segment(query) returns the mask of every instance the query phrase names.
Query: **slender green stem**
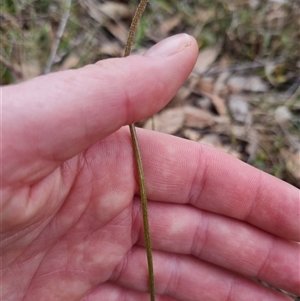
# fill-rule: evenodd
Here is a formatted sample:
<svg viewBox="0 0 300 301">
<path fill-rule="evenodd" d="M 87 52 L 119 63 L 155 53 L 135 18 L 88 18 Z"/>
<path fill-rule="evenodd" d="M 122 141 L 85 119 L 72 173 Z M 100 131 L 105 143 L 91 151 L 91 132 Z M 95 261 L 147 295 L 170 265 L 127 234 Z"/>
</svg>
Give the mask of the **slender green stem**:
<svg viewBox="0 0 300 301">
<path fill-rule="evenodd" d="M 152 252 L 148 217 L 147 198 L 145 180 L 142 162 L 136 131 L 134 124 L 129 125 L 130 129 L 131 137 L 133 144 L 134 153 L 136 161 L 138 171 L 138 175 L 140 188 L 140 193 L 142 208 L 143 222 L 144 234 L 146 246 L 148 267 L 149 278 L 149 282 L 150 300 L 155 301 L 154 273 L 153 267 Z M 134 39 L 137 28 L 148 1 L 146 0 L 141 0 L 137 8 L 131 24 L 127 41 L 125 48 L 125 57 L 130 55 L 131 49 Z"/>
</svg>

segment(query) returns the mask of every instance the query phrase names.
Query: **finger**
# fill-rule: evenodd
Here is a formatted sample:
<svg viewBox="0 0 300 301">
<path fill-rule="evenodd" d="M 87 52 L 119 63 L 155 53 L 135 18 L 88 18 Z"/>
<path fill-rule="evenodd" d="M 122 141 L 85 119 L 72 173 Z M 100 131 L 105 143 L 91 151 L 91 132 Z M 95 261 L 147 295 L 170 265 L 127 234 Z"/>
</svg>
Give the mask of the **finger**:
<svg viewBox="0 0 300 301">
<path fill-rule="evenodd" d="M 99 140 L 115 131 L 123 125 L 137 121 L 152 115 L 163 107 L 174 95 L 191 71 L 196 60 L 198 47 L 196 41 L 185 33 L 170 38 L 156 45 L 143 56 L 134 56 L 123 58 L 106 60 L 77 70 L 70 70 L 39 77 L 23 84 L 2 88 L 3 102 L 2 131 L 3 149 L 2 153 L 3 171 L 3 179 L 7 182 L 17 181 L 26 177 L 28 181 L 32 181 L 50 171 L 45 166 L 51 170 L 63 161 L 79 153 Z"/>
<path fill-rule="evenodd" d="M 140 130 L 138 134 L 143 158 L 148 195 L 150 199 L 158 201 L 187 204 L 206 210 L 242 220 L 281 237 L 297 241 L 300 241 L 300 201 L 298 189 L 278 179 L 260 171 L 221 151 L 201 144 L 180 139 L 162 134 Z"/>
<path fill-rule="evenodd" d="M 189 256 L 179 255 L 155 251 L 154 254 L 154 266 L 156 293 L 167 295 L 179 300 L 209 301 L 216 300 L 246 301 L 259 300 L 286 301 L 292 299 L 279 293 L 270 290 L 248 279 L 210 264 L 201 261 Z M 125 263 L 116 271 L 111 280 L 125 287 L 135 290 L 147 291 L 148 287 L 147 274 L 147 266 L 145 258 L 145 250 L 141 248 L 136 248 L 128 256 Z"/>
<path fill-rule="evenodd" d="M 198 210 L 190 206 L 182 205 L 173 205 L 150 202 L 149 205 L 149 210 L 152 244 L 154 249 L 182 254 L 192 255 L 198 258 L 214 264 L 247 276 L 260 279 L 276 287 L 283 289 L 292 293 L 300 295 L 300 264 L 299 260 L 300 248 L 299 244 L 285 240 L 269 234 L 243 222 L 205 211 Z M 137 235 L 139 238 L 138 242 L 144 244 L 143 223 L 141 219 L 140 205 L 136 201 L 135 208 L 136 224 Z"/>
</svg>

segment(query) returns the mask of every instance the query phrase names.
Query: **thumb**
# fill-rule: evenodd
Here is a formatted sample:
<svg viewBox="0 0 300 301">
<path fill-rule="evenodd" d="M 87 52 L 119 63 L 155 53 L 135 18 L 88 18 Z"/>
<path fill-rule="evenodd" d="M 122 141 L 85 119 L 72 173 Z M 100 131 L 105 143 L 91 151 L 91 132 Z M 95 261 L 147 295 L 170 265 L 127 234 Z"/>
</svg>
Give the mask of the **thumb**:
<svg viewBox="0 0 300 301">
<path fill-rule="evenodd" d="M 21 84 L 2 88 L 3 104 L 2 133 L 3 149 L 2 153 L 3 171 L 2 175 L 4 180 L 9 182 L 28 178 L 28 174 L 34 175 L 31 180 L 36 180 L 36 175 L 43 176 L 43 165 L 50 162 L 59 164 L 84 150 L 96 142 L 114 132 L 124 125 L 132 123 L 150 116 L 164 107 L 177 91 L 191 71 L 197 58 L 197 43 L 193 38 L 185 34 L 180 34 L 167 39 L 155 45 L 142 56 L 133 56 L 104 60 L 77 70 L 70 70 L 42 76 Z"/>
</svg>

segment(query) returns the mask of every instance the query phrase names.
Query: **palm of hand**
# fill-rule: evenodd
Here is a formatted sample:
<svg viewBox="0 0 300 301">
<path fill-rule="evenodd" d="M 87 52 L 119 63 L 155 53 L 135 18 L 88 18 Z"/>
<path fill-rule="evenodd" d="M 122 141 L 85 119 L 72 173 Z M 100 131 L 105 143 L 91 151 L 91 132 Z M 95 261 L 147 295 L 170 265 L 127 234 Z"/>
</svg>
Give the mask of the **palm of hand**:
<svg viewBox="0 0 300 301">
<path fill-rule="evenodd" d="M 18 291 L 6 291 L 11 298 L 26 300 L 26 295 L 30 299 L 43 300 L 43 295 L 48 300 L 78 300 L 91 288 L 116 276 L 119 267 L 139 237 L 138 225 L 134 225 L 135 215 L 133 203 L 133 199 L 136 188 L 133 172 L 133 161 L 129 137 L 122 147 L 116 140 L 117 133 L 82 154 L 66 162 L 40 181 L 29 187 L 21 186 L 12 198 L 18 198 L 18 202 L 31 202 L 31 213 L 17 212 L 10 207 L 6 208 L 5 215 L 7 220 L 13 220 L 14 224 L 3 224 L 3 228 L 9 234 L 3 241 L 3 253 L 15 249 L 16 253 L 3 260 L 9 264 L 4 268 L 10 271 L 4 274 L 6 279 L 20 283 Z M 26 229 L 19 232 L 22 227 Z M 49 295 L 51 291 L 53 296 Z"/>
</svg>

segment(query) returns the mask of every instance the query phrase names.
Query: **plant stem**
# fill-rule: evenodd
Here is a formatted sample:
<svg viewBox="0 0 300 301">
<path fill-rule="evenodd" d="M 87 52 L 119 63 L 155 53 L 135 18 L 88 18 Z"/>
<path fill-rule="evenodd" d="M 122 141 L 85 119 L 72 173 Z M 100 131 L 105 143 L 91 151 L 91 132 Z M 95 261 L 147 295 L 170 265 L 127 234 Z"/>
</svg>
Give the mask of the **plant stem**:
<svg viewBox="0 0 300 301">
<path fill-rule="evenodd" d="M 147 255 L 149 282 L 150 300 L 155 301 L 154 273 L 153 267 L 152 250 L 150 236 L 148 216 L 147 199 L 145 180 L 142 162 L 136 131 L 134 123 L 129 125 L 130 129 L 131 137 L 133 144 L 134 153 L 136 161 L 138 171 L 138 175 L 140 188 L 140 194 L 142 207 L 143 223 L 144 233 Z M 131 49 L 133 43 L 137 28 L 148 1 L 146 0 L 141 0 L 137 8 L 131 24 L 127 41 L 125 48 L 125 52 L 124 57 L 130 55 Z"/>
<path fill-rule="evenodd" d="M 65 10 L 62 18 L 58 28 L 54 42 L 51 49 L 51 53 L 44 70 L 44 74 L 46 74 L 50 73 L 59 45 L 64 31 L 70 14 L 71 4 L 72 4 L 72 0 L 65 0 L 64 7 L 65 5 Z"/>
<path fill-rule="evenodd" d="M 147 201 L 147 196 L 146 191 L 144 174 L 143 169 L 141 156 L 137 138 L 136 130 L 134 124 L 129 124 L 132 141 L 134 148 L 134 152 L 137 166 L 138 170 L 138 174 L 140 189 L 140 193 L 142 208 L 143 222 L 145 242 L 146 246 L 148 266 L 149 283 L 150 299 L 151 301 L 155 301 L 154 273 L 153 267 L 152 252 L 151 241 L 150 236 L 148 216 Z"/>
</svg>

